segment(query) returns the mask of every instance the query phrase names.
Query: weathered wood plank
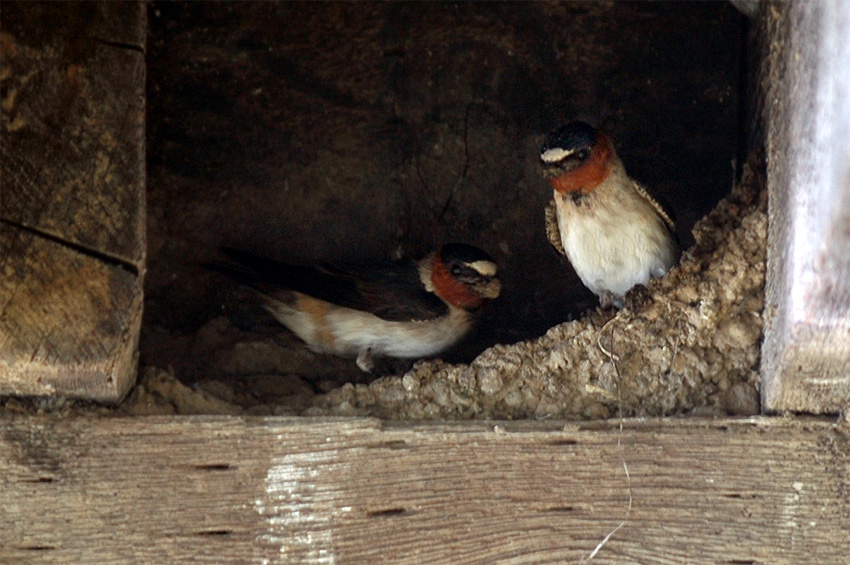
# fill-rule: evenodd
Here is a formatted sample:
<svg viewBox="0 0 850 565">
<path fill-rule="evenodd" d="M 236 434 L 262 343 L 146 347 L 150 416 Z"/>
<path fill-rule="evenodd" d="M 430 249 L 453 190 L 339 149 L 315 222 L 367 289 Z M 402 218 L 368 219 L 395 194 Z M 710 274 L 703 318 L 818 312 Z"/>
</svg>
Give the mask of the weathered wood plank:
<svg viewBox="0 0 850 565">
<path fill-rule="evenodd" d="M 391 424 L 371 419 L 298 419 L 210 417 L 107 419 L 28 417 L 0 421 L 0 540 L 0 561 L 59 562 L 372 563 L 517 563 L 576 562 L 586 557 L 623 519 L 625 523 L 593 558 L 597 563 L 845 563 L 850 529 L 850 444 L 847 425 L 786 419 L 626 421 L 621 434 L 616 422 L 576 423 L 539 422 Z"/>
<path fill-rule="evenodd" d="M 66 395 L 108 401 L 121 399 L 134 381 L 137 361 L 137 342 L 142 312 L 142 289 L 138 275 L 23 230 L 7 227 L 0 231 L 0 247 L 6 255 L 0 270 L 0 394 L 37 395 Z"/>
<path fill-rule="evenodd" d="M 103 400 L 119 400 L 131 385 L 135 372 L 133 363 L 141 316 L 142 275 L 144 270 L 144 62 L 145 10 L 140 2 L 44 3 L 4 2 L 2 22 L 0 173 L 2 200 L 0 211 L 0 268 L 0 394 L 60 394 Z"/>
<path fill-rule="evenodd" d="M 840 412 L 850 406 L 850 221 L 850 77 L 846 71 L 850 55 L 850 4 L 839 0 L 815 2 L 763 3 L 763 23 L 767 28 L 768 49 L 767 71 L 763 78 L 768 128 L 768 158 L 769 218 L 763 359 L 763 407 L 771 411 Z"/>
<path fill-rule="evenodd" d="M 47 3 L 5 2 L 3 19 L 3 101 L 3 133 L 2 140 L 3 218 L 127 263 L 140 269 L 144 256 L 144 184 L 144 7 L 139 2 Z"/>
</svg>

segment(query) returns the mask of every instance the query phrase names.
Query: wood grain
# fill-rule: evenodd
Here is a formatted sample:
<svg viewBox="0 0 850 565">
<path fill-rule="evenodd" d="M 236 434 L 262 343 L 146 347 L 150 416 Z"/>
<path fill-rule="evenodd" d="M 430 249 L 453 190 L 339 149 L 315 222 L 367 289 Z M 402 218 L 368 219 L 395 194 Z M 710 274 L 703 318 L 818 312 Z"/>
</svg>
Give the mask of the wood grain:
<svg viewBox="0 0 850 565">
<path fill-rule="evenodd" d="M 538 422 L 391 424 L 371 419 L 309 419 L 190 417 L 107 418 L 26 416 L 0 421 L 0 502 L 5 516 L 0 522 L 0 562 L 67 563 L 185 562 L 234 563 L 559 563 L 584 560 L 617 524 L 625 523 L 592 559 L 599 563 L 846 563 L 846 543 L 850 536 L 850 445 L 847 427 L 823 421 L 757 418 L 742 420 L 626 420 L 621 434 L 616 422 L 576 423 Z"/>
<path fill-rule="evenodd" d="M 135 379 L 137 342 L 142 310 L 142 291 L 138 275 L 49 240 L 21 230 L 7 228 L 0 232 L 0 248 L 7 252 L 0 283 L 0 394 L 36 395 L 63 395 L 108 401 L 121 399 Z"/>
<path fill-rule="evenodd" d="M 850 54 L 850 4 L 837 0 L 817 2 L 763 3 L 761 26 L 767 26 L 766 66 L 762 80 L 768 129 L 768 159 L 769 219 L 763 360 L 763 405 L 767 410 L 824 413 L 846 411 L 850 404 L 850 221 L 850 110 L 850 76 L 845 71 Z"/>
<path fill-rule="evenodd" d="M 2 207 L 0 211 L 0 269 L 0 394 L 52 395 L 59 394 L 102 400 L 118 400 L 126 393 L 135 375 L 134 359 L 141 317 L 142 279 L 145 253 L 144 230 L 144 54 L 145 12 L 141 2 L 41 3 L 6 2 L 2 14 L 2 112 L 0 144 L 0 177 L 2 181 Z"/>
</svg>

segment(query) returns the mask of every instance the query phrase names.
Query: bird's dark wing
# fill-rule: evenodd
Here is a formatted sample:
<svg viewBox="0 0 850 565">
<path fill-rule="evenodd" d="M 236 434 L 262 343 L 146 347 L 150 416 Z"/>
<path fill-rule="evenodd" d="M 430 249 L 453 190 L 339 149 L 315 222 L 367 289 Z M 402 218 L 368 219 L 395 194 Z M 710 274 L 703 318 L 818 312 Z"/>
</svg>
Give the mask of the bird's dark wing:
<svg viewBox="0 0 850 565">
<path fill-rule="evenodd" d="M 246 252 L 229 248 L 221 250 L 234 265 L 231 269 L 216 267 L 220 270 L 264 294 L 279 299 L 286 299 L 287 291 L 296 291 L 334 304 L 368 312 L 388 321 L 404 321 L 429 319 L 448 313 L 448 306 L 435 295 L 425 290 L 420 281 L 415 264 L 372 265 L 368 267 L 331 266 L 315 267 L 292 265 L 258 257 Z M 239 274 L 228 271 L 239 270 Z"/>
<path fill-rule="evenodd" d="M 551 200 L 547 205 L 545 209 L 545 225 L 547 237 L 550 243 L 560 254 L 565 256 L 566 252 L 561 241 L 561 236 L 556 213 L 556 205 L 554 200 Z"/>
</svg>

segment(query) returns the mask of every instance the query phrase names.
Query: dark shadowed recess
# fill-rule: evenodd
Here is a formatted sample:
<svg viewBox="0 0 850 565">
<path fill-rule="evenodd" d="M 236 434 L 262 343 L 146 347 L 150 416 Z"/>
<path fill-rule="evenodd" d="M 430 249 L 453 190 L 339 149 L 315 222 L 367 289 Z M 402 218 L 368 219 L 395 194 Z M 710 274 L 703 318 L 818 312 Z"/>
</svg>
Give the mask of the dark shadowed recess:
<svg viewBox="0 0 850 565">
<path fill-rule="evenodd" d="M 580 117 L 607 130 L 631 175 L 646 184 L 673 213 L 684 247 L 693 242 L 689 229 L 731 188 L 738 154 L 739 93 L 745 19 L 727 2 L 485 3 L 153 3 L 149 5 L 148 82 L 148 175 L 149 252 L 145 330 L 188 336 L 223 311 L 244 323 L 221 280 L 202 267 L 222 244 L 289 261 L 361 261 L 422 253 L 446 241 L 463 241 L 486 249 L 502 267 L 504 291 L 483 318 L 481 329 L 448 358 L 467 361 L 486 346 L 530 338 L 596 304 L 567 264 L 548 246 L 543 227 L 543 208 L 552 194 L 535 163 L 544 134 L 564 121 Z M 142 361 L 157 365 L 179 357 L 144 344 Z M 268 320 L 258 313 L 256 323 L 268 329 Z"/>
</svg>

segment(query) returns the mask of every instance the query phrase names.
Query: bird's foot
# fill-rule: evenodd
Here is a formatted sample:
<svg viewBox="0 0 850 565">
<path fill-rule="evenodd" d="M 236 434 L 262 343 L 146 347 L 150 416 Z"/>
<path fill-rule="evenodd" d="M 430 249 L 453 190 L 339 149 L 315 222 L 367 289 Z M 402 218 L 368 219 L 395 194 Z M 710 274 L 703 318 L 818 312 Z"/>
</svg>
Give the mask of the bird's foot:
<svg viewBox="0 0 850 565">
<path fill-rule="evenodd" d="M 371 348 L 367 348 L 359 353 L 357 357 L 356 362 L 357 366 L 364 372 L 369 373 L 373 371 L 374 367 L 374 361 L 371 352 Z"/>
<path fill-rule="evenodd" d="M 605 291 L 599 295 L 600 305 L 603 309 L 608 309 L 614 307 L 618 309 L 622 308 L 624 304 L 622 297 L 616 297 L 609 292 Z"/>
</svg>

